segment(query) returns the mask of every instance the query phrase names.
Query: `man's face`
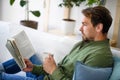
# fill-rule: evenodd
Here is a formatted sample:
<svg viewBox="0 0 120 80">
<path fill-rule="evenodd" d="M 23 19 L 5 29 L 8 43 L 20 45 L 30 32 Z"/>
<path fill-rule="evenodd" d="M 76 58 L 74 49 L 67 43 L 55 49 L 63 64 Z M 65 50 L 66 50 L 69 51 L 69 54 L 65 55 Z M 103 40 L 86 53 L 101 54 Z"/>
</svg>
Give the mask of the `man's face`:
<svg viewBox="0 0 120 80">
<path fill-rule="evenodd" d="M 82 34 L 83 40 L 94 40 L 96 33 L 96 31 L 91 22 L 91 19 L 87 17 L 84 16 L 82 20 L 82 24 L 80 28 L 80 30 Z"/>
</svg>

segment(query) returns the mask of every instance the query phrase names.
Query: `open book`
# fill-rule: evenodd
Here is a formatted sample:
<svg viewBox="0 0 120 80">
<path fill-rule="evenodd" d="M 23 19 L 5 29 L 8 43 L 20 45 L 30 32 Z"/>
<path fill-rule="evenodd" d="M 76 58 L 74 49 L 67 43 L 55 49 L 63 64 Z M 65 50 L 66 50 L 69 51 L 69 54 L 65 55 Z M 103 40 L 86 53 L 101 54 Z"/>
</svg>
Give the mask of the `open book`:
<svg viewBox="0 0 120 80">
<path fill-rule="evenodd" d="M 24 60 L 24 58 L 25 58 L 29 59 L 35 52 L 35 51 L 28 37 L 25 32 L 26 31 L 20 31 L 20 32 L 16 34 L 12 37 L 7 40 L 6 46 L 9 51 L 15 60 L 16 62 L 19 66 L 21 70 L 26 67 Z"/>
</svg>

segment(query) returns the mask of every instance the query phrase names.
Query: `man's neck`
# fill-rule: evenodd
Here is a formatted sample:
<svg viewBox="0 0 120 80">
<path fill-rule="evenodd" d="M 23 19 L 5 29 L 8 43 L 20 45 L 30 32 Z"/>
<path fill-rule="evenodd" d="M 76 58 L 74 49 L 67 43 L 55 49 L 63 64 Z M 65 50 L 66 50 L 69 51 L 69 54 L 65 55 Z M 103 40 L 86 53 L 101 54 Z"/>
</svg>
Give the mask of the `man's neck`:
<svg viewBox="0 0 120 80">
<path fill-rule="evenodd" d="M 107 34 L 99 34 L 101 35 L 97 35 L 94 39 L 94 41 L 100 41 L 108 39 L 107 38 Z"/>
</svg>

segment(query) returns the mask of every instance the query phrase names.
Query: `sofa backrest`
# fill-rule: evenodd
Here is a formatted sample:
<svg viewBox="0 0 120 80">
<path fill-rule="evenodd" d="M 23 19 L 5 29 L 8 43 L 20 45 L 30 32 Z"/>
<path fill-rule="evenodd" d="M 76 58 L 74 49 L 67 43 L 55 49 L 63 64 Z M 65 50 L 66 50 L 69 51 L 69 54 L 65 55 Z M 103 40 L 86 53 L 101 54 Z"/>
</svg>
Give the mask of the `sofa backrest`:
<svg viewBox="0 0 120 80">
<path fill-rule="evenodd" d="M 3 45 L 1 46 L 0 47 L 0 53 L 1 57 L 0 58 L 0 62 L 3 62 L 10 59 L 11 57 L 12 59 L 12 57 L 9 52 L 5 46 L 7 39 L 8 38 L 12 36 L 22 30 L 24 30 L 27 34 L 27 35 L 31 42 L 36 52 L 41 59 L 42 57 L 40 56 L 44 56 L 43 52 L 49 52 L 55 55 L 54 56 L 54 57 L 57 63 L 67 54 L 68 54 L 73 46 L 77 41 L 78 40 L 70 39 L 65 37 L 61 37 L 54 35 L 39 31 L 40 30 L 35 30 L 30 28 L 24 27 L 22 25 L 7 23 L 3 24 L 5 23 L 1 22 L 0 27 L 0 45 Z M 5 24 L 4 25 L 4 26 L 1 25 Z M 2 57 L 3 56 L 5 57 Z"/>
<path fill-rule="evenodd" d="M 54 54 L 54 59 L 55 57 L 56 62 L 59 62 L 65 55 L 69 53 L 74 44 L 78 42 L 79 41 L 81 41 L 77 39 L 73 39 L 66 37 L 62 37 L 46 33 L 32 29 L 26 27 L 20 26 L 22 25 L 11 24 L 0 22 L 0 39 L 1 37 L 0 41 L 1 39 L 0 43 L 1 47 L 0 45 L 0 55 L 3 54 L 3 55 L 1 56 L 6 55 L 3 59 L 1 57 L 0 60 L 1 62 L 6 60 L 10 58 L 11 58 L 11 56 L 5 46 L 5 45 L 7 38 L 11 36 L 21 30 L 24 30 L 27 34 L 36 52 L 37 54 L 38 52 L 38 56 L 40 53 L 40 59 L 42 54 L 43 57 L 43 54 L 41 53 L 46 52 L 52 52 L 50 53 Z M 113 55 L 118 56 L 120 56 L 119 52 L 120 54 L 120 51 L 119 50 L 111 47 L 111 49 L 113 53 Z"/>
<path fill-rule="evenodd" d="M 111 52 L 112 50 L 113 56 L 115 56 L 120 57 L 120 49 L 118 48 L 111 47 Z"/>
<path fill-rule="evenodd" d="M 120 80 L 120 49 L 115 48 L 111 47 L 111 49 L 113 56 L 114 62 L 114 66 L 113 67 L 101 68 L 91 67 L 84 64 L 78 61 L 77 61 L 75 65 L 75 69 L 73 77 L 73 80 Z"/>
<path fill-rule="evenodd" d="M 111 48 L 113 54 L 114 64 L 112 73 L 109 80 L 120 80 L 120 49 L 115 48 Z"/>
<path fill-rule="evenodd" d="M 13 57 L 9 54 L 9 52 L 6 48 L 5 46 L 7 38 L 9 37 L 9 27 L 8 23 L 4 22 L 1 22 L 0 20 L 0 62 L 3 62 Z"/>
</svg>

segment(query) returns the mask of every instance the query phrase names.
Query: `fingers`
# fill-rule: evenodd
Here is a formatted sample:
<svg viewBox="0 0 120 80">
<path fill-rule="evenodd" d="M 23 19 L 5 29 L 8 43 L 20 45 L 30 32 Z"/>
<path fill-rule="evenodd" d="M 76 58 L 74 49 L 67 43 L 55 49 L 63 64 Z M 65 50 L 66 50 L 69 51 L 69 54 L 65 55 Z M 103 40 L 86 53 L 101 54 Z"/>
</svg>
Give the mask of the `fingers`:
<svg viewBox="0 0 120 80">
<path fill-rule="evenodd" d="M 25 62 L 30 62 L 30 60 L 25 58 L 24 59 Z"/>
<path fill-rule="evenodd" d="M 52 58 L 53 58 L 53 54 L 49 54 L 49 57 Z"/>
<path fill-rule="evenodd" d="M 28 72 L 32 71 L 32 70 L 28 68 L 24 68 L 23 71 Z"/>
<path fill-rule="evenodd" d="M 44 71 L 50 74 L 52 74 L 52 73 L 56 68 L 57 67 L 54 59 L 52 55 L 48 55 L 50 56 L 46 57 L 44 62 L 43 63 L 43 67 Z"/>
<path fill-rule="evenodd" d="M 32 62 L 28 59 L 24 59 L 26 66 L 27 67 L 22 70 L 26 72 L 28 71 L 32 71 L 33 67 L 33 66 Z"/>
<path fill-rule="evenodd" d="M 54 59 L 52 54 L 48 54 L 48 58 L 52 60 Z"/>
<path fill-rule="evenodd" d="M 44 62 L 49 62 L 54 61 L 54 59 L 52 55 L 50 54 L 49 53 L 48 57 L 45 58 Z"/>
</svg>

